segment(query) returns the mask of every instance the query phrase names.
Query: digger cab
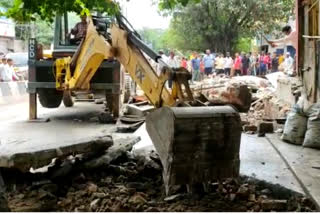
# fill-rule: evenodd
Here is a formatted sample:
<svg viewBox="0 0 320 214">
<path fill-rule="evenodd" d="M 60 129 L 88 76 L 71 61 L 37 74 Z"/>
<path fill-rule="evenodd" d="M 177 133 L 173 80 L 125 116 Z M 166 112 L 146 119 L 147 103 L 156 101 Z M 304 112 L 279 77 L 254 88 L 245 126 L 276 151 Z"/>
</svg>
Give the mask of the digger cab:
<svg viewBox="0 0 320 214">
<path fill-rule="evenodd" d="M 53 58 L 57 58 L 69 56 L 73 55 L 78 47 L 80 42 L 72 42 L 75 37 L 71 32 L 71 31 L 77 24 L 81 22 L 81 19 L 79 15 L 73 12 L 66 12 L 63 14 L 57 15 L 55 19 L 54 30 L 53 53 Z M 112 18 L 107 16 L 102 16 L 100 14 L 93 12 L 92 17 L 94 23 L 99 33 L 103 35 L 107 36 Z"/>
</svg>

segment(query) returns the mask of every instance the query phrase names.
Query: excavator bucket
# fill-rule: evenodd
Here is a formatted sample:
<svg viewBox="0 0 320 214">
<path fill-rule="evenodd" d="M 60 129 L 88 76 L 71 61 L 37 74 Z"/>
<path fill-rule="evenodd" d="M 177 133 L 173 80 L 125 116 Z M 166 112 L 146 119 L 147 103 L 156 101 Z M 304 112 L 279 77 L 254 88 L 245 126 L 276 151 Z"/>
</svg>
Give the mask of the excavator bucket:
<svg viewBox="0 0 320 214">
<path fill-rule="evenodd" d="M 146 128 L 160 157 L 163 167 L 163 178 L 166 190 L 168 196 L 170 187 L 174 185 L 187 185 L 204 184 L 214 180 L 235 177 L 239 177 L 239 169 L 240 165 L 239 154 L 241 135 L 242 130 L 240 117 L 237 111 L 231 106 L 217 106 L 213 107 L 162 107 L 149 114 L 146 119 Z"/>
</svg>

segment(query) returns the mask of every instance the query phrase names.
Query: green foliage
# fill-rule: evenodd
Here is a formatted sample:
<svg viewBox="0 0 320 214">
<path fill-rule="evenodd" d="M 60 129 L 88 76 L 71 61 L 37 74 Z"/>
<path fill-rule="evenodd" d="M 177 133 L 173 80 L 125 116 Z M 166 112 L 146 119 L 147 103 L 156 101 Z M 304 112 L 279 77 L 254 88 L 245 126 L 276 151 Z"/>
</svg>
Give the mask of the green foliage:
<svg viewBox="0 0 320 214">
<path fill-rule="evenodd" d="M 198 3 L 202 0 L 159 0 L 159 9 L 162 10 L 172 10 L 180 6 L 187 6 L 189 2 Z"/>
<path fill-rule="evenodd" d="M 241 38 L 237 41 L 236 46 L 234 51 L 239 52 L 243 52 L 247 53 L 252 51 L 252 39 L 250 38 Z"/>
<path fill-rule="evenodd" d="M 12 18 L 19 22 L 27 22 L 33 20 L 33 21 L 39 16 L 43 20 L 50 22 L 52 22 L 53 18 L 56 13 L 61 13 L 65 11 L 71 12 L 75 12 L 78 14 L 86 13 L 87 14 L 93 9 L 101 12 L 105 12 L 112 15 L 118 13 L 120 10 L 119 4 L 113 0 L 1 0 L 0 4 L 6 5 L 10 5 L 10 9 L 3 15 L 0 11 L 0 16 L 4 15 Z M 160 9 L 164 11 L 171 11 L 175 8 L 188 5 L 189 2 L 197 3 L 202 0 L 154 0 L 157 1 Z"/>
<path fill-rule="evenodd" d="M 138 32 L 141 36 L 145 43 L 146 42 L 149 46 L 150 44 L 155 51 L 160 51 L 158 50 L 163 49 L 162 40 L 163 35 L 165 34 L 165 30 L 161 29 L 156 29 L 144 28 L 138 31 Z"/>
<path fill-rule="evenodd" d="M 62 13 L 66 11 L 72 11 L 78 14 L 87 14 L 93 9 L 100 12 L 105 12 L 110 14 L 114 14 L 120 11 L 119 5 L 111 0 L 13 0 L 12 6 L 8 10 L 5 15 L 14 19 L 18 22 L 24 22 L 33 21 L 40 17 L 40 19 L 49 22 L 53 22 L 54 15 L 58 13 Z"/>
<path fill-rule="evenodd" d="M 293 0 L 225 0 L 221 1 L 215 0 L 203 0 L 198 3 L 191 1 L 185 8 L 177 7 L 172 13 L 174 17 L 170 27 L 174 37 L 179 37 L 179 41 L 174 42 L 173 47 L 183 50 L 193 49 L 194 50 L 204 50 L 209 48 L 217 52 L 231 51 L 235 49 L 238 39 L 242 37 L 247 37 L 251 38 L 258 33 L 269 33 L 281 24 L 286 21 L 292 11 L 293 5 Z M 171 2 L 178 2 L 176 1 L 168 1 Z"/>
</svg>

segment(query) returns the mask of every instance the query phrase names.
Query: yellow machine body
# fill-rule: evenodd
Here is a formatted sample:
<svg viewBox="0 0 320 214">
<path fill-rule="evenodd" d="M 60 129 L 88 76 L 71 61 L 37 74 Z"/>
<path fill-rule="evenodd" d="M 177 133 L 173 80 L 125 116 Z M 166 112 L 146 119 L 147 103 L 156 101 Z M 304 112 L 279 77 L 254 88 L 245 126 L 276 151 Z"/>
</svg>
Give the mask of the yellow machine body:
<svg viewBox="0 0 320 214">
<path fill-rule="evenodd" d="M 212 180 L 239 176 L 239 153 L 241 134 L 241 121 L 238 112 L 230 106 L 226 107 L 191 107 L 197 105 L 189 86 L 190 73 L 185 69 L 174 70 L 166 66 L 162 69 L 162 73 L 158 76 L 140 49 L 128 41 L 128 32 L 113 23 L 111 30 L 112 45 L 99 35 L 90 19 L 86 37 L 82 42 L 73 58 L 64 58 L 56 60 L 56 86 L 58 90 L 90 89 L 90 81 L 100 65 L 105 58 L 114 57 L 122 64 L 131 77 L 140 87 L 151 103 L 158 109 L 148 115 L 146 119 L 147 130 L 159 155 L 164 168 L 163 175 L 167 194 L 170 194 L 170 185 L 185 184 L 191 186 L 196 183 L 206 183 Z M 173 82 L 172 90 L 166 89 L 165 84 L 170 78 Z M 185 107 L 174 107 L 181 105 Z"/>
</svg>

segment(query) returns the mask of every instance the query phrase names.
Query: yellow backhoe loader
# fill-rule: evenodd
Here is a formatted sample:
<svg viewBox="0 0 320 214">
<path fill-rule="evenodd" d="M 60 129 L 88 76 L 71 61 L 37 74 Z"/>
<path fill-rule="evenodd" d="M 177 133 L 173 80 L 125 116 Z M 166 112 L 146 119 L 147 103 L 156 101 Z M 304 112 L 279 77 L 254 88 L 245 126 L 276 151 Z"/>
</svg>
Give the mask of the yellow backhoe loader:
<svg viewBox="0 0 320 214">
<path fill-rule="evenodd" d="M 111 26 L 111 34 L 107 35 L 100 32 L 103 27 L 98 18 L 89 18 L 86 37 L 82 41 L 73 57 L 64 57 L 56 59 L 55 64 L 56 89 L 60 91 L 70 91 L 90 88 L 90 81 L 104 59 L 115 58 L 122 64 L 131 77 L 140 87 L 144 91 L 145 95 L 157 109 L 146 117 L 147 130 L 159 155 L 164 168 L 163 177 L 167 194 L 169 194 L 171 185 L 186 185 L 191 192 L 193 185 L 204 184 L 212 180 L 239 176 L 239 152 L 241 133 L 241 124 L 239 113 L 231 106 L 205 106 L 204 101 L 196 100 L 190 88 L 188 82 L 191 76 L 185 68 L 173 69 L 166 65 L 159 56 L 146 45 L 129 23 L 123 16 L 118 16 L 116 20 Z M 160 75 L 155 72 L 145 56 L 147 55 L 156 62 L 162 64 L 163 69 Z M 167 89 L 166 84 L 168 80 L 173 81 L 172 89 Z"/>
</svg>

